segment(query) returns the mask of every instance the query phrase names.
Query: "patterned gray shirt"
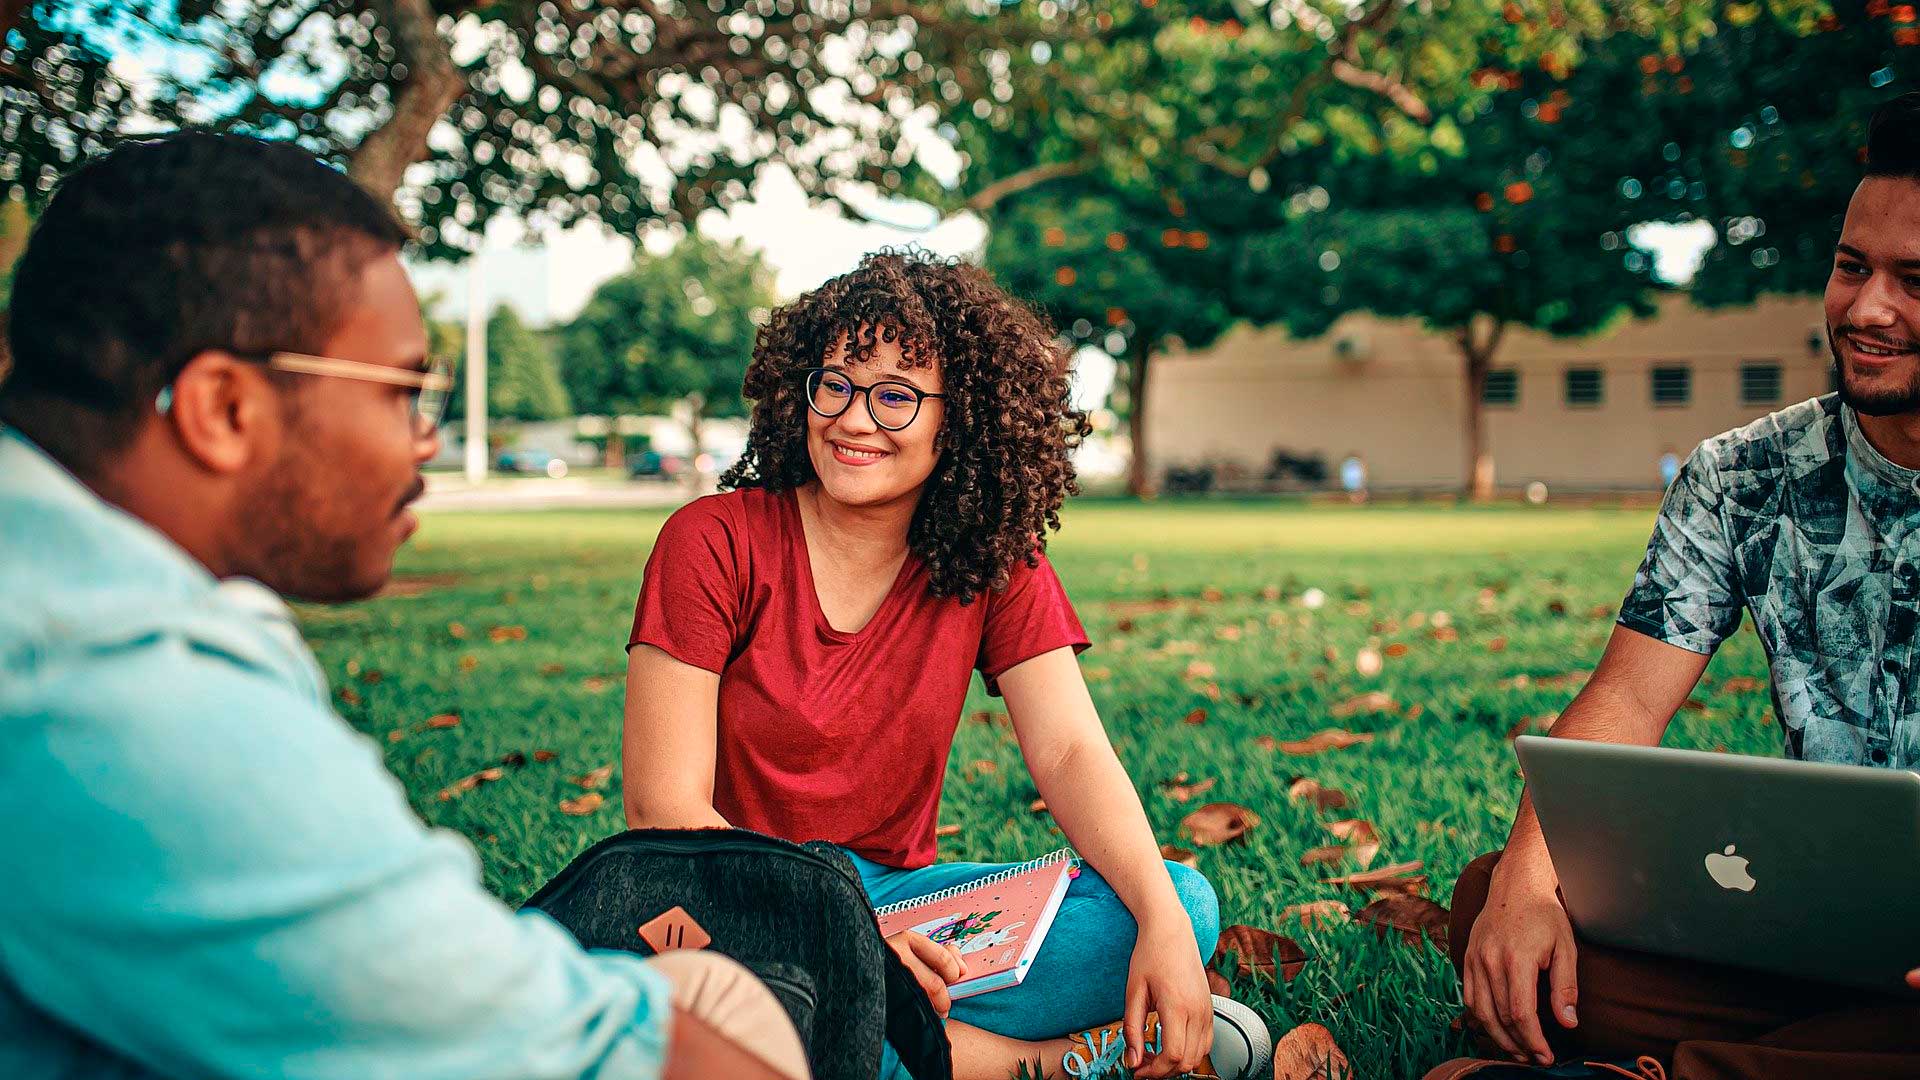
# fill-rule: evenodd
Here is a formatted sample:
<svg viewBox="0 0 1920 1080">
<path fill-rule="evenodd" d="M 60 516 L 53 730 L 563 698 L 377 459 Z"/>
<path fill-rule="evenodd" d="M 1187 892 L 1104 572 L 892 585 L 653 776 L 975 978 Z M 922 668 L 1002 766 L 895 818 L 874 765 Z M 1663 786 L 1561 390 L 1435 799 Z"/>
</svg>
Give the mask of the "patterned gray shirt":
<svg viewBox="0 0 1920 1080">
<path fill-rule="evenodd" d="M 1619 613 L 1619 624 L 1690 651 L 1710 653 L 1738 628 L 1743 608 L 1750 613 L 1770 663 L 1775 711 L 1783 727 L 1787 756 L 1815 761 L 1908 768 L 1920 767 L 1920 695 L 1911 663 L 1920 615 L 1920 473 L 1894 465 L 1869 444 L 1851 410 L 1831 394 L 1793 406 L 1700 444 L 1667 492 L 1646 556 Z"/>
</svg>

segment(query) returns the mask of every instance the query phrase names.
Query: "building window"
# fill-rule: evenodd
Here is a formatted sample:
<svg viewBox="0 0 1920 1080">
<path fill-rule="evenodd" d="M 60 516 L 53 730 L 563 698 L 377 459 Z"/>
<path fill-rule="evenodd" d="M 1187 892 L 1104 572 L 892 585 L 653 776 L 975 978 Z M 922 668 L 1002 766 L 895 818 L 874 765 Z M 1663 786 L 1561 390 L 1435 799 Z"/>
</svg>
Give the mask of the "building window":
<svg viewBox="0 0 1920 1080">
<path fill-rule="evenodd" d="M 1689 404 L 1691 399 L 1691 368 L 1683 365 L 1664 365 L 1651 368 L 1651 400 L 1655 406 L 1683 406 Z"/>
<path fill-rule="evenodd" d="M 1512 406 L 1518 404 L 1519 394 L 1519 382 L 1517 370 L 1512 368 L 1501 368 L 1488 371 L 1483 385 L 1482 403 L 1491 406 Z"/>
<path fill-rule="evenodd" d="M 1597 368 L 1568 368 L 1565 373 L 1565 398 L 1567 406 L 1580 407 L 1591 407 L 1601 405 L 1604 399 L 1604 389 L 1603 372 Z"/>
<path fill-rule="evenodd" d="M 1782 395 L 1782 369 L 1780 364 L 1773 362 L 1749 362 L 1741 366 L 1741 404 L 1746 405 L 1762 405 L 1779 403 Z"/>
</svg>

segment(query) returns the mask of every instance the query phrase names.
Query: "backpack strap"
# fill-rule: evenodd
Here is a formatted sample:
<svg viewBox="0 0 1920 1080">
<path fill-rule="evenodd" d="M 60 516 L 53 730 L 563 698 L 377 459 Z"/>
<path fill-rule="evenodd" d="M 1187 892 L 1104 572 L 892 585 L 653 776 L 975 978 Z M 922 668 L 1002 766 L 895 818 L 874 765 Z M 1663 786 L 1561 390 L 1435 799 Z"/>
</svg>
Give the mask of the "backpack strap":
<svg viewBox="0 0 1920 1080">
<path fill-rule="evenodd" d="M 882 950 L 887 1008 L 885 1036 L 903 1065 L 915 1080 L 953 1080 L 951 1049 L 943 1024 L 917 980 L 889 946 Z"/>
</svg>

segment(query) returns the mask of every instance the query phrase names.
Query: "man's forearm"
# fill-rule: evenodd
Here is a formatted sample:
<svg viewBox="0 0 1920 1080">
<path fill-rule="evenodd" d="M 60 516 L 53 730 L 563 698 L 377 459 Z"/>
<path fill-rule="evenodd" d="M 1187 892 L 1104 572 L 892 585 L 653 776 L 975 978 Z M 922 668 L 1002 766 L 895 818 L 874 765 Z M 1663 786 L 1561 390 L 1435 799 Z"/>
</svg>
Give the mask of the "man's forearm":
<svg viewBox="0 0 1920 1080">
<path fill-rule="evenodd" d="M 1658 745 L 1671 716 L 1657 717 L 1640 698 L 1613 685 L 1618 675 L 1600 669 L 1548 731 L 1552 737 L 1631 745 Z M 1501 878 L 1530 881 L 1539 889 L 1550 890 L 1558 886 L 1540 824 L 1529 792 L 1524 792 L 1497 873 Z"/>
</svg>

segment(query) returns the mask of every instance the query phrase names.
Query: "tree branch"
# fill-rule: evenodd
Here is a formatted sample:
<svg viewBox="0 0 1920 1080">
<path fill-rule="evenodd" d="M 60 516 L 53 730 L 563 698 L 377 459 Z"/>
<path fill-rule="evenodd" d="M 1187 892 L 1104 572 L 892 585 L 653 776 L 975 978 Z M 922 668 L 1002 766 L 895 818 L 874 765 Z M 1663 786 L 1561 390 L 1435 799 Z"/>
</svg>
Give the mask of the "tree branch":
<svg viewBox="0 0 1920 1080">
<path fill-rule="evenodd" d="M 1432 112 L 1421 98 L 1402 83 L 1386 75 L 1360 68 L 1347 59 L 1337 58 L 1332 63 L 1329 70 L 1332 77 L 1341 83 L 1385 97 L 1408 116 L 1422 123 L 1431 122 Z"/>
<path fill-rule="evenodd" d="M 1095 162 L 1090 155 L 1073 161 L 1045 164 L 1020 171 L 989 184 L 966 201 L 965 208 L 977 212 L 986 212 L 1006 197 L 1053 180 L 1086 173 Z"/>
<path fill-rule="evenodd" d="M 386 120 L 364 137 L 349 155 L 348 173 L 370 191 L 390 203 L 408 167 L 428 155 L 428 133 L 466 88 L 465 78 L 453 64 L 447 44 L 439 35 L 431 0 L 374 0 L 381 20 L 392 29 L 407 67 L 407 77 L 395 88 L 393 110 Z"/>
</svg>

